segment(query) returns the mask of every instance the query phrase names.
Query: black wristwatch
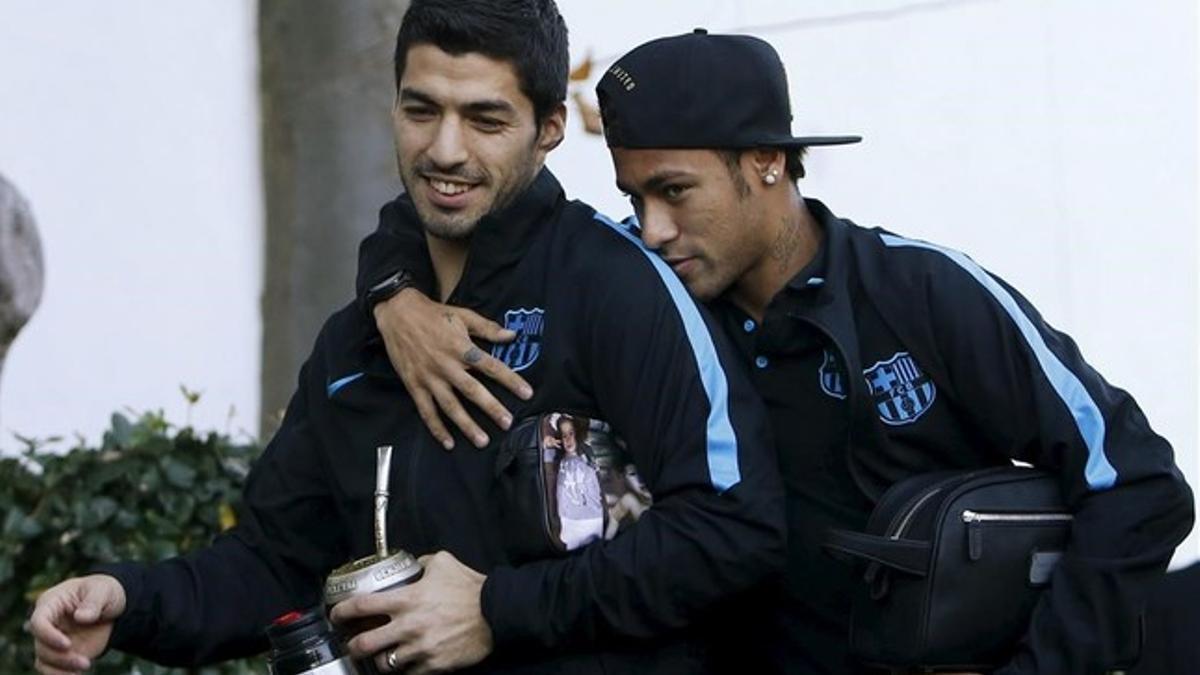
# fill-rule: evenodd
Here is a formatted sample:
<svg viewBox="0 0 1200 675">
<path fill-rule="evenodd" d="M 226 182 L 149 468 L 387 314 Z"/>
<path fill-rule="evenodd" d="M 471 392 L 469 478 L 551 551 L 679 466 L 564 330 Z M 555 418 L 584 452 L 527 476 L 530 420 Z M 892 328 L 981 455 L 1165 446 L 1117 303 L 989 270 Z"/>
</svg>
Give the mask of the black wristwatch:
<svg viewBox="0 0 1200 675">
<path fill-rule="evenodd" d="M 365 301 L 368 311 L 373 309 L 377 304 L 394 296 L 403 290 L 414 285 L 412 275 L 406 270 L 400 270 L 366 290 Z"/>
</svg>

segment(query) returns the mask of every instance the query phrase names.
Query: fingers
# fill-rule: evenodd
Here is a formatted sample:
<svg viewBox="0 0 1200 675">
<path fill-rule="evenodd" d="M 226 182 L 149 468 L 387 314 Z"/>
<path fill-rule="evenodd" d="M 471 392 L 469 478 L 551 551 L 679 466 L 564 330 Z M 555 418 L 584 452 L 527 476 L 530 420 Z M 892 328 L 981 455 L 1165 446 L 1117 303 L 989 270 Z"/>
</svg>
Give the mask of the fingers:
<svg viewBox="0 0 1200 675">
<path fill-rule="evenodd" d="M 43 643 L 51 648 L 59 650 L 68 650 L 71 646 L 71 641 L 64 631 L 59 628 L 58 623 L 63 620 L 64 616 L 70 609 L 70 591 L 67 584 L 62 584 L 42 594 L 37 600 L 35 609 L 30 618 L 30 631 L 37 643 Z"/>
<path fill-rule="evenodd" d="M 477 337 L 489 342 L 498 343 L 506 343 L 512 341 L 518 335 L 515 331 L 501 327 L 499 324 L 487 319 L 468 309 L 456 308 L 454 311 L 457 317 L 464 325 L 471 336 Z"/>
<path fill-rule="evenodd" d="M 382 673 L 402 672 L 408 674 L 429 671 L 423 667 L 422 663 L 428 656 L 425 651 L 414 643 L 400 643 L 393 648 L 379 652 L 374 659 L 377 670 Z"/>
<path fill-rule="evenodd" d="M 442 421 L 433 398 L 425 389 L 412 392 L 412 396 L 420 418 L 430 432 L 445 450 L 452 450 L 455 444 L 453 438 Z"/>
<path fill-rule="evenodd" d="M 30 618 L 30 630 L 37 644 L 44 644 L 49 648 L 60 650 L 68 650 L 72 644 L 69 639 L 54 623 L 54 617 L 48 608 L 39 607 Z"/>
<path fill-rule="evenodd" d="M 468 400 L 477 406 L 494 421 L 497 426 L 505 430 L 510 428 L 513 420 L 512 415 L 494 395 L 476 379 L 464 372 L 457 375 L 453 382 L 456 389 Z"/>
<path fill-rule="evenodd" d="M 481 448 L 485 447 L 489 440 L 488 436 L 468 414 L 452 390 L 445 383 L 439 382 L 430 386 L 433 396 L 439 407 L 476 447 Z"/>
<path fill-rule="evenodd" d="M 97 583 L 88 583 L 90 579 L 83 579 L 79 586 L 78 597 L 72 617 L 77 623 L 90 624 L 98 620 L 101 616 L 105 599 Z"/>
<path fill-rule="evenodd" d="M 86 670 L 91 667 L 90 660 L 83 656 L 69 651 L 53 649 L 40 642 L 35 642 L 35 666 L 40 673 L 78 673 Z"/>
<path fill-rule="evenodd" d="M 522 378 L 501 362 L 489 355 L 483 354 L 483 358 L 476 361 L 464 358 L 469 365 L 504 386 L 524 401 L 532 396 L 532 387 Z M 508 343 L 516 337 L 516 332 L 502 327 L 494 322 L 484 318 L 470 310 L 456 308 L 455 315 L 466 327 L 470 335 L 494 343 Z"/>
<path fill-rule="evenodd" d="M 64 670 L 50 665 L 40 660 L 35 660 L 35 671 L 42 675 L 79 675 L 82 673 L 82 669 L 78 669 Z"/>
<path fill-rule="evenodd" d="M 359 634 L 346 643 L 354 658 L 364 658 L 379 654 L 388 648 L 402 642 L 406 636 L 402 634 L 396 622 L 391 621 L 381 626 Z"/>
<path fill-rule="evenodd" d="M 497 382 L 523 400 L 527 400 L 532 397 L 533 390 L 528 382 L 502 362 L 490 355 L 485 354 L 475 363 L 471 367 Z"/>
<path fill-rule="evenodd" d="M 333 607 L 330 613 L 330 619 L 339 624 L 352 620 L 368 617 L 381 617 L 398 616 L 410 608 L 410 601 L 411 587 L 401 587 L 396 589 L 357 596 L 344 600 Z"/>
</svg>

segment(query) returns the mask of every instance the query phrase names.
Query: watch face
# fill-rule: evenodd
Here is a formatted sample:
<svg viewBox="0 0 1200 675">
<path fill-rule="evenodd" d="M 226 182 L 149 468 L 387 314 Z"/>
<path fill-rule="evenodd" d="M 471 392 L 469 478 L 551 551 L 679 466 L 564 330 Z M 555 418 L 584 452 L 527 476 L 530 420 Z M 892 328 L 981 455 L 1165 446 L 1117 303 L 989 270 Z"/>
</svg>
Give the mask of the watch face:
<svg viewBox="0 0 1200 675">
<path fill-rule="evenodd" d="M 403 275 L 403 273 L 397 273 L 388 277 L 369 289 L 373 292 L 378 292 L 383 291 L 392 286 L 400 282 Z"/>
<path fill-rule="evenodd" d="M 373 304 L 389 298 L 410 285 L 411 279 L 410 275 L 405 271 L 400 271 L 373 286 L 366 292 L 367 301 Z"/>
</svg>

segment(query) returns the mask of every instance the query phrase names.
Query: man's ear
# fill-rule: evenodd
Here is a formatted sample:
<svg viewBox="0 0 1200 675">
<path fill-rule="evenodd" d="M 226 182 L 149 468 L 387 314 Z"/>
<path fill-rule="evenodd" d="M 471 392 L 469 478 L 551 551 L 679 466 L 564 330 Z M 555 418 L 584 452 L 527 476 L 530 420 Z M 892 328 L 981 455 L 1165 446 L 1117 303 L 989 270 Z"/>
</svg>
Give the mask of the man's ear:
<svg viewBox="0 0 1200 675">
<path fill-rule="evenodd" d="M 754 174 L 760 177 L 773 174 L 779 179 L 786 180 L 786 154 L 782 149 L 762 147 L 751 150 L 747 155 Z"/>
<path fill-rule="evenodd" d="M 544 153 L 548 153 L 556 148 L 564 140 L 567 111 L 565 103 L 559 103 L 545 118 L 541 123 L 537 140 L 537 148 Z"/>
</svg>

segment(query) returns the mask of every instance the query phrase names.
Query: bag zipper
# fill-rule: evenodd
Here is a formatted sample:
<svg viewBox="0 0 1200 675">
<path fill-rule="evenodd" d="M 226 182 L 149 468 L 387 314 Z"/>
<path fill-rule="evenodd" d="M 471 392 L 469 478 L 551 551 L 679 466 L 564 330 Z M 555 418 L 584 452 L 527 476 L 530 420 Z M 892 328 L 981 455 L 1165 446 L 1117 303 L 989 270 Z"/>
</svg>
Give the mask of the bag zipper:
<svg viewBox="0 0 1200 675">
<path fill-rule="evenodd" d="M 894 532 L 889 536 L 890 539 L 897 540 L 901 537 L 916 514 L 925 503 L 942 491 L 943 485 L 938 485 L 919 496 L 912 505 L 903 511 L 901 519 L 896 527 Z"/>
<path fill-rule="evenodd" d="M 1058 512 L 1041 512 L 1007 513 L 981 512 L 970 510 L 963 510 L 960 517 L 967 527 L 967 547 L 969 560 L 976 561 L 982 558 L 983 552 L 983 542 L 982 529 L 984 525 L 991 523 L 1011 523 L 1033 525 L 1049 525 L 1070 523 L 1074 517 L 1072 513 Z"/>
<path fill-rule="evenodd" d="M 1073 520 L 1074 514 L 1058 512 L 1026 513 L 1000 513 L 978 512 L 971 510 L 964 510 L 961 515 L 963 523 L 1012 522 L 1068 522 Z"/>
</svg>

